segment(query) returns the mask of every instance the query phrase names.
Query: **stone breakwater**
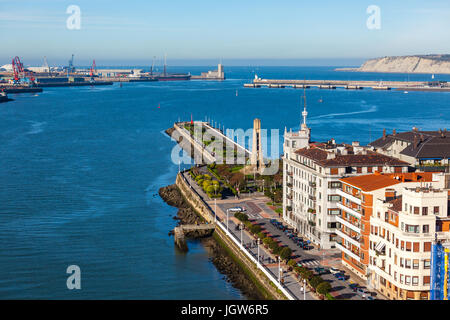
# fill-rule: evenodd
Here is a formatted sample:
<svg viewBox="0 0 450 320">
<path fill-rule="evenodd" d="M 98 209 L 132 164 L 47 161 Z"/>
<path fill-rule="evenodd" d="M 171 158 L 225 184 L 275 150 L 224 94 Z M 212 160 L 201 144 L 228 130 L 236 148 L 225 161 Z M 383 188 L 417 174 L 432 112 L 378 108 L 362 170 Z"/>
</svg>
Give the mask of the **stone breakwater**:
<svg viewBox="0 0 450 320">
<path fill-rule="evenodd" d="M 227 282 L 231 283 L 234 287 L 238 289 L 249 299 L 264 299 L 264 297 L 253 282 L 247 278 L 246 274 L 242 271 L 240 267 L 216 241 L 214 238 L 210 237 L 211 233 L 205 230 L 203 235 L 201 229 L 194 234 L 186 234 L 187 237 L 201 238 L 200 240 L 210 256 L 210 260 L 221 274 L 223 274 Z M 179 209 L 176 218 L 182 224 L 190 224 L 203 223 L 204 219 L 197 215 L 196 213 L 185 200 L 176 185 L 170 185 L 159 189 L 159 194 L 166 203 Z"/>
</svg>

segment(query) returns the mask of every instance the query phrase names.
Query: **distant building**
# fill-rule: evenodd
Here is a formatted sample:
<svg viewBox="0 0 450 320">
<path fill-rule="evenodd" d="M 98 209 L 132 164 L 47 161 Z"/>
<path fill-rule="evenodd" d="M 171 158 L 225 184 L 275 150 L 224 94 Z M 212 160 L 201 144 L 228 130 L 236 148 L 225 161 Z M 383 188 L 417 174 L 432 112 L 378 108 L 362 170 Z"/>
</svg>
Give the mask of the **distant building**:
<svg viewBox="0 0 450 320">
<path fill-rule="evenodd" d="M 202 72 L 200 76 L 192 76 L 191 79 L 208 80 L 225 80 L 225 75 L 223 67 L 223 65 L 219 63 L 217 69 L 217 70 L 210 71 L 206 72 Z"/>
<path fill-rule="evenodd" d="M 334 248 L 337 235 L 338 222 L 336 218 L 342 211 L 337 205 L 342 199 L 338 192 L 341 187 L 340 178 L 371 173 L 376 171 L 394 173 L 408 172 L 408 163 L 394 158 L 371 151 L 355 142 L 351 145 L 345 144 L 338 144 L 332 139 L 325 143 L 310 143 L 310 135 L 311 131 L 306 124 L 307 111 L 305 102 L 302 114 L 303 121 L 298 132 L 288 132 L 285 128 L 284 141 L 283 170 L 283 219 L 301 234 L 324 249 Z"/>
<path fill-rule="evenodd" d="M 429 300 L 430 284 L 431 255 L 432 245 L 435 240 L 450 241 L 449 190 L 449 176 L 443 173 L 424 172 L 383 174 L 377 172 L 369 175 L 341 178 L 342 188 L 338 193 L 342 199 L 338 206 L 342 213 L 336 218 L 340 225 L 337 234 L 339 238 L 336 246 L 342 251 L 342 263 L 360 277 L 366 280 L 368 287 L 376 289 L 390 299 L 409 300 Z"/>
<path fill-rule="evenodd" d="M 390 156 L 394 157 L 407 162 L 412 166 L 420 169 L 424 171 L 443 171 L 448 170 L 450 154 L 450 134 L 446 129 L 437 131 L 420 131 L 416 128 L 410 131 L 398 133 L 394 129 L 392 134 L 386 134 L 386 130 L 382 131 L 384 136 L 368 144 L 375 151 Z"/>
</svg>

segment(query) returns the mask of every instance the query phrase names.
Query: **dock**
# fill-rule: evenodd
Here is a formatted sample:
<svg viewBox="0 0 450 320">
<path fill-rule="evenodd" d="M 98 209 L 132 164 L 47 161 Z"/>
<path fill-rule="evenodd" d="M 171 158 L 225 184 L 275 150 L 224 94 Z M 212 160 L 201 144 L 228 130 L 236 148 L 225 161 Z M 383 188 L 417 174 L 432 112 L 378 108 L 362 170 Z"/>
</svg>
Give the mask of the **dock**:
<svg viewBox="0 0 450 320">
<path fill-rule="evenodd" d="M 0 91 L 2 91 L 8 94 L 12 93 L 16 94 L 25 93 L 36 93 L 41 92 L 44 90 L 43 89 L 38 87 L 24 86 L 4 85 L 0 85 Z"/>
<path fill-rule="evenodd" d="M 215 224 L 201 224 L 197 225 L 193 224 L 194 225 L 181 225 L 174 228 L 174 241 L 178 248 L 183 251 L 187 251 L 188 249 L 186 242 L 186 237 L 196 237 L 196 238 L 200 237 L 211 236 L 215 229 Z"/>
<path fill-rule="evenodd" d="M 259 88 L 263 87 L 270 88 L 281 88 L 308 89 L 312 87 L 320 89 L 325 89 L 332 90 L 337 88 L 341 88 L 349 90 L 361 90 L 365 88 L 370 88 L 374 90 L 390 90 L 394 88 L 398 88 L 398 90 L 425 91 L 450 91 L 450 84 L 445 82 L 438 84 L 430 84 L 430 82 L 424 81 L 379 81 L 357 80 L 303 80 L 281 79 L 263 79 L 255 77 L 252 83 L 248 83 L 244 84 L 244 88 Z"/>
</svg>

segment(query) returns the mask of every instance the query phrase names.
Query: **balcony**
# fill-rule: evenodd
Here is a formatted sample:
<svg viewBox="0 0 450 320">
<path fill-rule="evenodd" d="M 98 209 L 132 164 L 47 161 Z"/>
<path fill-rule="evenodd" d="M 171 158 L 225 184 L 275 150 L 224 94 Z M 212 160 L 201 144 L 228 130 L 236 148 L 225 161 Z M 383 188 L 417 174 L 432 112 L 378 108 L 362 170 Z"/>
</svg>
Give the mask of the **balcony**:
<svg viewBox="0 0 450 320">
<path fill-rule="evenodd" d="M 342 238 L 351 243 L 357 247 L 360 248 L 360 244 L 358 239 L 355 237 L 352 238 L 351 236 L 338 229 L 335 232 L 338 236 Z"/>
<path fill-rule="evenodd" d="M 291 188 L 294 186 L 292 185 L 294 184 L 290 183 L 285 184 L 287 185 L 287 187 Z"/>
<path fill-rule="evenodd" d="M 363 218 L 362 217 L 361 213 L 359 212 L 354 209 L 350 208 L 346 206 L 341 203 L 337 203 L 337 206 L 338 208 L 347 212 L 359 219 Z"/>
<path fill-rule="evenodd" d="M 360 256 L 354 253 L 349 249 L 342 245 L 341 243 L 337 242 L 335 244 L 337 248 L 351 257 L 357 261 L 360 262 Z"/>
<path fill-rule="evenodd" d="M 315 188 L 316 188 L 316 182 L 311 182 L 310 180 L 309 185 L 310 187 Z"/>
<path fill-rule="evenodd" d="M 288 193 L 286 196 L 286 197 L 288 200 L 292 200 L 292 193 Z"/>
<path fill-rule="evenodd" d="M 293 176 L 293 172 L 291 171 L 287 171 L 287 175 L 292 177 Z"/>
<path fill-rule="evenodd" d="M 361 199 L 354 196 L 340 189 L 339 189 L 335 192 L 342 197 L 343 197 L 359 205 L 361 205 Z"/>
<path fill-rule="evenodd" d="M 315 214 L 316 213 L 316 209 L 310 208 L 309 207 L 308 212 L 311 213 Z"/>
<path fill-rule="evenodd" d="M 360 234 L 361 234 L 360 224 L 358 223 L 354 224 L 346 220 L 339 216 L 337 216 L 336 219 L 337 222 L 339 222 L 344 225 L 356 232 Z"/>
<path fill-rule="evenodd" d="M 310 195 L 309 194 L 309 199 L 313 201 L 316 201 L 316 196 Z"/>
<path fill-rule="evenodd" d="M 290 206 L 286 206 L 286 209 L 288 212 L 292 212 L 292 207 Z"/>
</svg>

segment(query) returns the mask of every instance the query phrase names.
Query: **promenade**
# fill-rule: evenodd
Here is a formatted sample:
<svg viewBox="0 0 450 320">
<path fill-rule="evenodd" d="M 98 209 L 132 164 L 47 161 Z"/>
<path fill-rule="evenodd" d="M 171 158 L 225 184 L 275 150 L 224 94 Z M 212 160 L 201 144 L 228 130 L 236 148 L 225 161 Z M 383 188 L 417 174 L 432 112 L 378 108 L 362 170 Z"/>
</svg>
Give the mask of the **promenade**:
<svg viewBox="0 0 450 320">
<path fill-rule="evenodd" d="M 245 208 L 249 218 L 266 230 L 274 237 L 282 243 L 290 247 L 296 260 L 301 265 L 313 269 L 316 267 L 335 267 L 343 270 L 340 260 L 340 255 L 338 249 L 328 250 L 321 250 L 311 245 L 309 250 L 304 250 L 300 248 L 280 230 L 270 223 L 270 219 L 279 219 L 278 214 L 265 204 L 269 199 L 264 196 L 258 196 L 242 199 L 234 198 L 230 198 L 223 200 L 210 200 L 207 196 L 191 177 L 188 172 L 181 172 L 184 179 L 195 191 L 211 209 L 215 215 L 217 221 L 228 227 L 229 235 L 242 244 L 244 249 L 252 256 L 260 261 L 260 267 L 263 268 L 272 275 L 274 279 L 284 279 L 282 285 L 296 300 L 313 300 L 317 299 L 315 295 L 309 291 L 308 286 L 305 286 L 306 294 L 303 290 L 303 285 L 293 272 L 289 272 L 287 266 L 284 262 L 279 263 L 273 255 L 262 245 L 258 246 L 253 235 L 246 231 L 239 228 L 240 221 L 231 214 L 227 217 L 227 209 L 233 207 L 239 206 Z M 339 280 L 330 273 L 322 274 L 321 277 L 326 281 L 330 282 L 332 289 L 329 293 L 337 299 L 363 300 L 365 294 L 360 292 L 353 292 L 349 285 L 351 283 L 357 283 L 364 286 L 357 277 L 346 272 L 347 278 L 345 281 Z"/>
</svg>

